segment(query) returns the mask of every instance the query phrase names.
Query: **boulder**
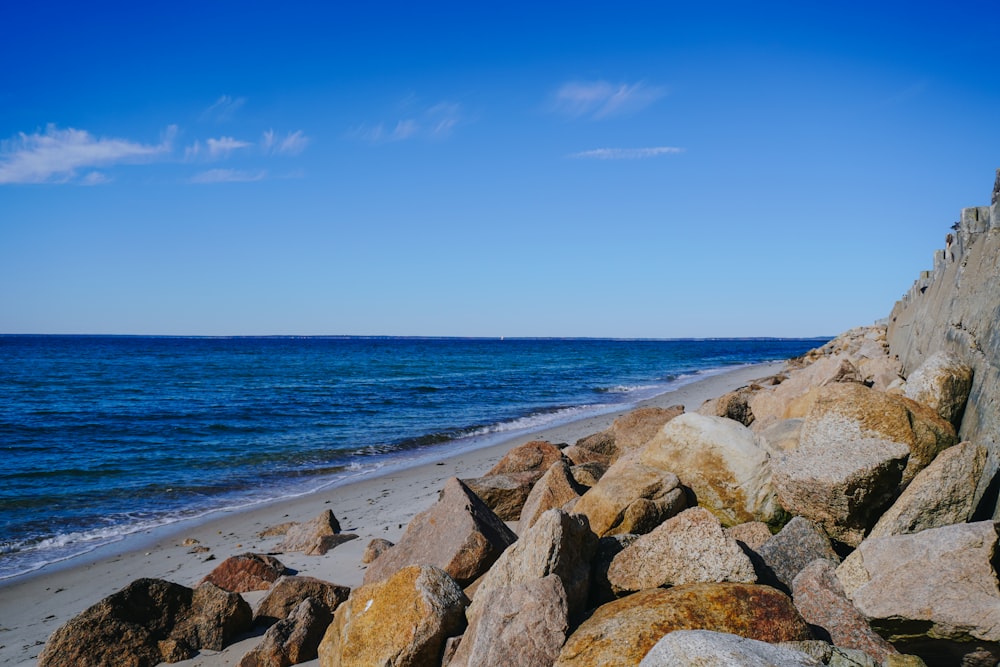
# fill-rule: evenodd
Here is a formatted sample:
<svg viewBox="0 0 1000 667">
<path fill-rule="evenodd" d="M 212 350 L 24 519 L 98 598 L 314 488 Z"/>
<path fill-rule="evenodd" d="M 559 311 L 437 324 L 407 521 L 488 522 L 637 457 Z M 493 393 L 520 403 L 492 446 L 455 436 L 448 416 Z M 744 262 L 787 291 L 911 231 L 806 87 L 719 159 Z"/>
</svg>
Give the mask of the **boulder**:
<svg viewBox="0 0 1000 667">
<path fill-rule="evenodd" d="M 584 488 L 584 490 L 588 489 L 596 484 L 606 472 L 609 466 L 598 462 L 591 461 L 585 463 L 575 464 L 570 467 L 570 472 L 577 485 Z"/>
<path fill-rule="evenodd" d="M 486 476 L 528 472 L 535 473 L 537 479 L 555 462 L 564 458 L 559 447 L 543 440 L 529 442 L 513 448 L 496 464 L 487 472 Z"/>
<path fill-rule="evenodd" d="M 810 625 L 823 629 L 835 646 L 860 650 L 874 657 L 880 662 L 898 653 L 894 647 L 872 630 L 864 616 L 847 598 L 842 585 L 836 576 L 837 563 L 827 559 L 817 559 L 805 566 L 794 579 L 791 586 L 795 606 Z"/>
<path fill-rule="evenodd" d="M 361 560 L 363 564 L 371 564 L 375 559 L 394 545 L 391 541 L 381 538 L 373 538 L 366 547 Z"/>
<path fill-rule="evenodd" d="M 321 667 L 370 667 L 374 665 L 397 667 L 412 667 L 440 664 L 446 638 L 462 633 L 465 623 L 465 610 L 468 600 L 456 582 L 443 570 L 433 566 L 416 565 L 403 568 L 387 579 L 355 589 L 348 600 L 338 608 L 318 650 Z"/>
<path fill-rule="evenodd" d="M 568 502 L 580 496 L 579 488 L 566 461 L 561 460 L 554 463 L 534 485 L 525 501 L 520 513 L 519 531 L 523 531 L 534 524 L 542 513 L 550 509 L 562 507 Z"/>
<path fill-rule="evenodd" d="M 275 549 L 280 552 L 303 552 L 307 555 L 323 555 L 336 546 L 344 542 L 358 538 L 355 534 L 341 533 L 341 527 L 333 512 L 327 509 L 311 520 L 301 524 L 295 523 L 287 528 L 284 539 Z"/>
<path fill-rule="evenodd" d="M 787 596 L 774 588 L 752 584 L 714 583 L 710 584 L 690 584 L 667 589 L 645 590 L 601 606 L 569 636 L 555 664 L 560 667 L 635 667 L 665 634 L 678 630 L 703 629 L 729 633 L 768 642 L 795 641 L 811 638 L 810 630 Z"/>
<path fill-rule="evenodd" d="M 533 486 L 541 475 L 535 471 L 497 474 L 461 480 L 470 489 L 503 521 L 517 521 L 520 517 L 523 506 Z"/>
<path fill-rule="evenodd" d="M 705 630 L 680 630 L 669 633 L 659 640 L 641 661 L 638 667 L 677 667 L 691 665 L 702 667 L 729 667 L 736 665 L 743 667 L 822 667 L 823 663 L 800 651 L 736 635 Z"/>
<path fill-rule="evenodd" d="M 755 521 L 736 525 L 725 529 L 728 535 L 746 547 L 754 551 L 772 538 L 772 534 L 767 524 Z"/>
<path fill-rule="evenodd" d="M 252 553 L 245 553 L 226 559 L 201 581 L 209 582 L 227 591 L 239 593 L 260 590 L 266 590 L 280 577 L 286 572 L 285 566 L 277 559 L 272 556 Z"/>
<path fill-rule="evenodd" d="M 516 535 L 470 490 L 456 478 L 450 478 L 445 484 L 438 501 L 428 509 L 416 515 L 408 525 L 400 541 L 377 558 L 370 564 L 364 578 L 366 585 L 385 579 L 404 567 L 416 564 L 437 566 L 450 574 L 461 586 L 468 585 L 489 568 L 504 549 L 516 540 Z"/>
<path fill-rule="evenodd" d="M 260 603 L 254 615 L 254 624 L 269 625 L 286 618 L 304 599 L 311 598 L 317 606 L 331 617 L 336 608 L 346 600 L 351 592 L 349 588 L 311 577 L 305 576 L 283 576 L 276 581 L 268 593 Z"/>
<path fill-rule="evenodd" d="M 270 627 L 259 644 L 242 658 L 238 667 L 287 667 L 315 659 L 318 655 L 318 647 L 333 617 L 330 611 L 312 598 L 306 598 L 299 603 L 288 616 Z"/>
<path fill-rule="evenodd" d="M 1000 591 L 993 565 L 996 553 L 997 527 L 991 520 L 929 529 L 918 533 L 866 539 L 838 568 L 836 573 L 847 595 L 876 631 L 901 651 L 918 655 L 930 665 L 994 665 L 1000 658 Z"/>
<path fill-rule="evenodd" d="M 566 596 L 562 580 L 553 574 L 542 578 L 527 580 L 495 591 L 481 613 L 473 616 L 453 657 L 447 664 L 451 667 L 466 667 L 496 665 L 527 667 L 549 667 L 556 659 L 565 640 L 568 626 L 568 610 Z"/>
<path fill-rule="evenodd" d="M 629 459 L 623 459 L 612 465 L 598 483 L 581 496 L 573 508 L 573 512 L 588 516 L 591 528 L 598 536 L 623 533 L 647 532 L 663 521 L 686 507 L 686 497 L 675 474 L 649 466 L 638 464 Z M 636 525 L 636 518 L 644 520 L 641 525 Z M 656 514 L 652 517 L 648 517 L 651 510 Z"/>
<path fill-rule="evenodd" d="M 916 369 L 907 378 L 904 392 L 905 396 L 930 407 L 945 420 L 957 427 L 961 422 L 967 400 L 972 387 L 973 369 L 952 352 L 938 352 L 931 355 Z"/>
<path fill-rule="evenodd" d="M 987 449 L 982 445 L 966 442 L 945 450 L 926 468 L 919 473 L 896 501 L 881 517 L 869 533 L 869 537 L 878 537 L 919 532 L 926 529 L 967 522 L 972 516 L 981 497 L 980 481 L 987 461 Z"/>
<path fill-rule="evenodd" d="M 772 584 L 787 591 L 791 591 L 792 581 L 807 565 L 817 559 L 827 559 L 839 563 L 840 559 L 823 529 L 805 518 L 795 517 L 777 534 L 760 547 L 754 550 L 757 556 L 763 582 Z"/>
<path fill-rule="evenodd" d="M 697 507 L 686 510 L 666 521 L 650 533 L 642 536 L 614 557 L 607 575 L 616 594 L 652 588 L 702 582 L 728 582 L 754 583 L 757 579 L 753 564 L 734 539 L 728 536 L 715 516 L 703 508 Z"/>
<path fill-rule="evenodd" d="M 755 418 L 749 404 L 749 400 L 756 392 L 761 390 L 761 386 L 745 386 L 704 402 L 697 412 L 704 415 L 720 417 L 731 419 L 749 427 L 753 423 Z"/>
<path fill-rule="evenodd" d="M 773 453 L 778 453 L 797 449 L 800 443 L 801 431 L 804 419 L 800 418 L 792 418 L 775 422 L 758 432 L 759 442 Z"/>
<path fill-rule="evenodd" d="M 615 557 L 623 550 L 635 542 L 640 536 L 635 534 L 619 534 L 599 538 L 596 552 L 591 562 L 591 584 L 587 608 L 595 608 L 613 600 L 617 597 L 608 578 L 608 572 Z"/>
<path fill-rule="evenodd" d="M 38 659 L 39 667 L 62 667 L 66 665 L 100 665 L 110 667 L 151 667 L 165 661 L 174 662 L 192 657 L 202 648 L 220 650 L 237 635 L 249 629 L 252 613 L 248 604 L 237 594 L 224 592 L 211 584 L 204 584 L 196 591 L 181 585 L 157 579 L 139 579 L 87 609 L 56 630 L 48 640 Z"/>
<path fill-rule="evenodd" d="M 683 485 L 691 489 L 697 498 L 697 503 L 715 514 L 726 527 L 757 519 L 772 524 L 780 519 L 780 508 L 775 501 L 771 478 L 770 455 L 747 427 L 730 419 L 690 413 L 679 416 L 666 424 L 641 452 L 639 461 L 644 465 L 676 474 Z"/>
<path fill-rule="evenodd" d="M 597 549 L 597 538 L 590 529 L 586 517 L 553 509 L 542 514 L 533 526 L 524 531 L 518 541 L 504 552 L 480 581 L 468 613 L 470 621 L 486 606 L 491 605 L 498 591 L 519 583 L 543 578 L 551 574 L 556 575 L 564 584 L 570 616 L 576 616 L 584 611 L 589 589 L 590 561 Z"/>
<path fill-rule="evenodd" d="M 572 445 L 563 450 L 563 454 L 574 466 L 593 463 L 603 466 L 604 469 L 611 465 L 611 457 L 606 455 L 601 454 L 591 449 L 578 445 Z M 582 442 L 587 439 L 583 439 Z"/>
<path fill-rule="evenodd" d="M 610 465 L 626 454 L 639 450 L 670 420 L 684 413 L 684 408 L 681 404 L 665 408 L 655 407 L 639 408 L 617 418 L 608 429 L 579 440 L 572 453 L 566 452 L 575 463 L 597 461 Z"/>
<path fill-rule="evenodd" d="M 827 357 L 821 357 L 807 366 L 789 371 L 787 380 L 771 388 L 756 392 L 749 398 L 748 406 L 755 418 L 752 426 L 755 431 L 760 431 L 776 422 L 795 416 L 788 410 L 797 400 L 816 387 L 827 386 L 845 378 L 844 366 L 843 362 L 850 359 L 846 354 L 838 354 Z M 856 376 L 845 376 L 850 381 L 856 381 Z"/>
</svg>

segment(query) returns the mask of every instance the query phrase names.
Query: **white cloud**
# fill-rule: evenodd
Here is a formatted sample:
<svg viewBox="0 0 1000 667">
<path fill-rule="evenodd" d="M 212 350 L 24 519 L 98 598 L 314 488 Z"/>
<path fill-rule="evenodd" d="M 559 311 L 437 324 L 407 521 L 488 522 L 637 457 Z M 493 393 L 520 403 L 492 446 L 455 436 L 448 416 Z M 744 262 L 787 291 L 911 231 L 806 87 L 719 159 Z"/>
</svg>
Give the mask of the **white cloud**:
<svg viewBox="0 0 1000 667">
<path fill-rule="evenodd" d="M 649 86 L 642 82 L 614 84 L 606 81 L 595 81 L 591 82 L 572 82 L 564 84 L 553 94 L 552 107 L 555 111 L 574 117 L 587 117 L 593 119 L 601 119 L 614 116 L 631 114 L 640 111 L 665 95 L 666 91 L 661 87 Z"/>
<path fill-rule="evenodd" d="M 217 158 L 226 157 L 233 151 L 249 147 L 253 144 L 248 142 L 237 140 L 232 137 L 223 136 L 217 139 L 210 138 L 205 141 L 208 153 L 211 158 Z"/>
<path fill-rule="evenodd" d="M 50 123 L 42 133 L 27 134 L 21 133 L 14 139 L 0 143 L 0 183 L 24 183 L 69 182 L 75 178 L 78 169 L 90 168 L 124 163 L 148 161 L 159 155 L 170 152 L 173 139 L 176 134 L 176 126 L 167 127 L 160 144 L 145 144 L 118 138 L 93 137 L 88 131 L 71 128 L 62 130 Z"/>
<path fill-rule="evenodd" d="M 632 159 L 639 159 L 655 157 L 663 155 L 676 154 L 684 152 L 684 148 L 665 146 L 657 147 L 631 148 L 605 148 L 589 150 L 575 153 L 568 156 L 572 158 L 583 158 L 609 160 Z"/>
<path fill-rule="evenodd" d="M 99 185 L 111 182 L 113 180 L 102 172 L 92 171 L 85 176 L 79 181 L 80 185 L 90 186 Z"/>
<path fill-rule="evenodd" d="M 295 155 L 301 153 L 309 143 L 310 139 L 300 130 L 286 135 L 284 139 L 279 139 L 275 132 L 270 129 L 263 133 L 260 144 L 263 151 L 268 154 L 284 154 Z"/>
<path fill-rule="evenodd" d="M 267 177 L 267 172 L 263 170 L 249 171 L 245 170 L 225 169 L 213 169 L 198 173 L 191 178 L 189 182 L 199 184 L 209 184 L 231 182 L 247 182 L 260 181 Z"/>
<path fill-rule="evenodd" d="M 454 103 L 442 102 L 416 112 L 408 117 L 400 119 L 390 124 L 393 128 L 388 131 L 386 123 L 380 122 L 373 125 L 360 125 L 348 134 L 354 138 L 375 143 L 382 143 L 399 141 L 415 138 L 440 139 L 449 136 L 454 129 L 465 120 L 461 106 Z M 408 99 L 403 106 L 411 106 L 413 101 Z"/>
<path fill-rule="evenodd" d="M 246 98 L 241 97 L 235 98 L 228 95 L 222 95 L 210 106 L 202 112 L 201 119 L 219 122 L 224 122 L 230 120 L 235 113 L 245 104 Z"/>
</svg>

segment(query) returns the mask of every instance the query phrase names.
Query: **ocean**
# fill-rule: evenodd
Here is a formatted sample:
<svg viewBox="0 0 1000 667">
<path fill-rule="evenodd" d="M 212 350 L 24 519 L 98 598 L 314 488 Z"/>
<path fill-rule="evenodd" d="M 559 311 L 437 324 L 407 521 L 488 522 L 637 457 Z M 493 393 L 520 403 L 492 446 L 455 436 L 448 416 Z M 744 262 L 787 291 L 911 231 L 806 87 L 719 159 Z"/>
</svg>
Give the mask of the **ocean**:
<svg viewBox="0 0 1000 667">
<path fill-rule="evenodd" d="M 117 336 L 6 336 L 0 338 L 0 579 L 8 579 L 87 552 L 132 533 L 226 509 L 238 508 L 304 493 L 373 473 L 388 465 L 404 465 L 490 444 L 501 438 L 628 406 L 702 377 L 736 366 L 790 358 L 820 345 L 828 339 L 740 339 L 672 340 L 389 338 L 372 337 L 258 337 L 206 338 Z"/>
</svg>

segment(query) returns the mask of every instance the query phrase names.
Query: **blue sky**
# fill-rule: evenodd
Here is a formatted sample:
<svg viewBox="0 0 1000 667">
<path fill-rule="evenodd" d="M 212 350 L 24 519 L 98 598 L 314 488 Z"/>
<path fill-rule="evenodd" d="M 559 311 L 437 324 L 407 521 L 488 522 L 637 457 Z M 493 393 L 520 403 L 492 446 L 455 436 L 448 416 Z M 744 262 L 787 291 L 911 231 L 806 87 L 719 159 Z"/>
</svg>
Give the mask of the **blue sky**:
<svg viewBox="0 0 1000 667">
<path fill-rule="evenodd" d="M 827 335 L 883 317 L 924 268 L 963 206 L 987 205 L 1000 154 L 1000 68 L 996 68 L 997 2 L 907 3 L 536 3 L 10 3 L 3 5 L 0 80 L 0 333 L 291 334 L 678 337 Z"/>
</svg>

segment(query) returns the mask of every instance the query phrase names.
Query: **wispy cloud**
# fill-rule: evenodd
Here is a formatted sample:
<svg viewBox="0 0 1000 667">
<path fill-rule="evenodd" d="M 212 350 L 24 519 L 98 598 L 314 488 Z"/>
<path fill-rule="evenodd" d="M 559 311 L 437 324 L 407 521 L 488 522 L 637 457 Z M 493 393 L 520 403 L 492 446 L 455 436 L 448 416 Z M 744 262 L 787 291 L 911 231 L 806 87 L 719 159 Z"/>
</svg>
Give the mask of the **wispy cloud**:
<svg viewBox="0 0 1000 667">
<path fill-rule="evenodd" d="M 231 153 L 236 150 L 250 147 L 252 144 L 248 142 L 238 140 L 232 137 L 223 136 L 217 139 L 211 138 L 207 139 L 205 143 L 210 158 L 217 158 L 226 157 Z"/>
<path fill-rule="evenodd" d="M 268 154 L 282 154 L 295 155 L 301 153 L 311 141 L 301 130 L 292 133 L 288 133 L 283 139 L 278 137 L 274 131 L 270 129 L 264 132 L 260 143 L 262 150 Z"/>
<path fill-rule="evenodd" d="M 236 112 L 246 103 L 246 98 L 241 97 L 235 98 L 228 95 L 222 95 L 213 104 L 203 111 L 200 117 L 203 121 L 225 122 L 231 119 Z"/>
<path fill-rule="evenodd" d="M 592 119 L 602 119 L 610 117 L 630 114 L 640 111 L 666 95 L 666 90 L 658 86 L 649 86 L 643 82 L 614 84 L 606 81 L 594 81 L 590 82 L 572 82 L 562 85 L 552 96 L 551 108 L 555 111 L 573 117 L 584 117 Z"/>
<path fill-rule="evenodd" d="M 584 151 L 567 156 L 573 158 L 611 160 L 634 159 L 643 159 L 684 152 L 684 148 L 665 146 L 657 147 L 631 148 L 603 148 Z"/>
<path fill-rule="evenodd" d="M 79 180 L 79 185 L 92 186 L 104 184 L 111 182 L 113 180 L 104 173 L 96 171 L 92 171 Z"/>
<path fill-rule="evenodd" d="M 197 184 L 211 184 L 233 182 L 248 182 L 261 181 L 267 177 L 267 172 L 263 170 L 212 169 L 201 172 L 192 177 L 189 182 Z"/>
<path fill-rule="evenodd" d="M 349 132 L 350 137 L 373 143 L 381 143 L 401 141 L 414 138 L 441 139 L 448 137 L 456 127 L 466 120 L 461 107 L 458 103 L 442 102 L 417 111 L 395 121 L 360 125 Z"/>
<path fill-rule="evenodd" d="M 176 132 L 176 126 L 168 127 L 160 144 L 145 144 L 119 138 L 94 137 L 88 131 L 71 128 L 61 129 L 50 123 L 43 133 L 37 132 L 33 134 L 20 133 L 16 138 L 0 143 L 0 183 L 25 183 L 70 182 L 76 178 L 77 170 L 88 168 L 110 166 L 115 164 L 147 161 L 171 151 L 172 141 Z"/>
</svg>

